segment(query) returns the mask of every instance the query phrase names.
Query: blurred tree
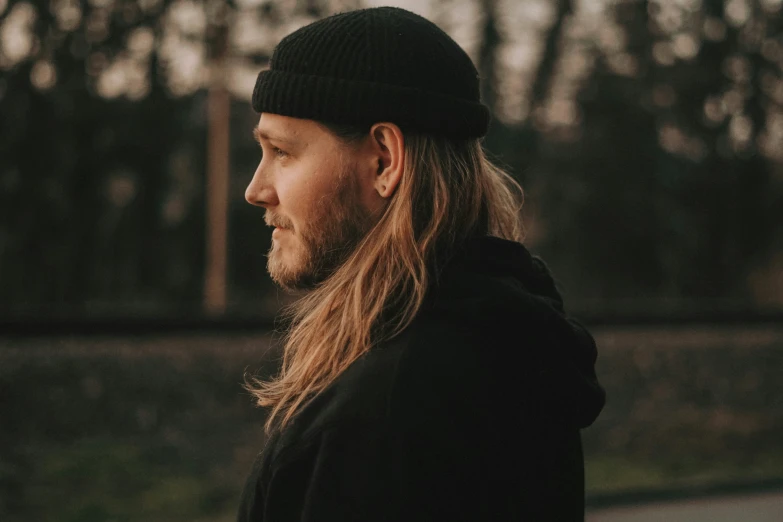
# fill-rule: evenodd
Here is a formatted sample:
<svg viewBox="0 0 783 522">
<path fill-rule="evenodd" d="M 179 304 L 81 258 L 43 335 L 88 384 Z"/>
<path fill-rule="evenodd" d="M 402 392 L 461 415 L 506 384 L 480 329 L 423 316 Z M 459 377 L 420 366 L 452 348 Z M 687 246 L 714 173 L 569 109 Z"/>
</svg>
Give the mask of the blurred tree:
<svg viewBox="0 0 783 522">
<path fill-rule="evenodd" d="M 549 90 L 549 110 L 542 115 L 541 138 L 548 144 L 537 159 L 541 175 L 535 182 L 550 234 L 542 240 L 541 249 L 554 260 L 570 293 L 576 297 L 621 300 L 620 306 L 629 306 L 637 295 L 674 304 L 690 302 L 697 307 L 752 307 L 755 294 L 747 279 L 761 262 L 772 258 L 780 235 L 783 192 L 770 175 L 779 168 L 783 130 L 778 122 L 783 91 L 780 2 L 731 0 L 694 2 L 637 1 L 615 3 L 612 18 L 598 28 L 589 52 L 594 65 L 571 99 L 557 97 L 558 85 Z M 563 62 L 583 51 L 574 44 L 565 46 Z"/>
<path fill-rule="evenodd" d="M 449 30 L 474 58 L 484 82 L 482 95 L 496 115 L 484 145 L 525 184 L 531 245 L 551 263 L 574 307 L 655 307 L 692 300 L 699 307 L 725 301 L 783 306 L 783 238 L 780 231 L 783 218 L 783 43 L 779 0 L 711 0 L 574 2 L 570 0 L 433 0 L 418 6 Z M 242 2 L 179 0 L 0 0 L 0 314 L 200 313 L 205 257 L 205 211 L 206 90 L 217 73 L 207 60 L 214 50 L 215 11 L 227 7 L 228 47 L 221 77 L 232 94 L 228 243 L 229 311 L 258 312 L 259 295 L 276 296 L 263 267 L 268 233 L 257 212 L 241 198 L 259 156 L 249 132 L 257 117 L 246 104 L 256 75 L 283 34 L 331 12 L 358 7 L 359 0 L 247 0 Z"/>
<path fill-rule="evenodd" d="M 206 20 L 225 6 L 230 27 L 227 86 L 247 98 L 256 74 L 268 58 L 273 44 L 292 28 L 327 14 L 335 7 L 325 1 L 232 3 L 223 1 L 199 2 L 188 0 L 62 0 L 32 2 L 15 0 L 0 3 L 0 280 L 0 311 L 13 314 L 52 314 L 199 313 L 204 265 L 204 152 L 206 143 L 205 90 L 214 75 L 207 60 L 220 37 Z"/>
<path fill-rule="evenodd" d="M 173 249 L 169 241 L 172 228 L 189 228 L 189 235 L 177 235 L 176 243 L 188 250 L 198 252 L 201 229 L 200 189 L 190 190 L 179 203 L 184 207 L 177 216 L 164 212 L 166 198 L 175 191 L 178 173 L 169 170 L 168 160 L 204 138 L 191 113 L 199 99 L 173 99 L 160 79 L 160 57 L 154 48 L 155 28 L 165 7 L 164 3 L 50 2 L 10 2 L 2 16 L 1 79 L 0 175 L 3 181 L 0 227 L 0 304 L 4 310 L 27 313 L 90 312 L 93 303 L 133 308 L 134 302 L 154 306 L 164 294 L 187 300 L 200 267 L 184 252 Z M 169 277 L 172 264 L 188 266 L 178 279 Z"/>
</svg>

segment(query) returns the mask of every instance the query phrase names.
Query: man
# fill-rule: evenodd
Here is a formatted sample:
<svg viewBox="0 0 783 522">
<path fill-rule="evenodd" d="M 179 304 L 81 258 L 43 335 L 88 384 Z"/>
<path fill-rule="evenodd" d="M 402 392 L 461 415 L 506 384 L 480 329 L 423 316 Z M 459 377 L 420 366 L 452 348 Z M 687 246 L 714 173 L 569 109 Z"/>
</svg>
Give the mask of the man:
<svg viewBox="0 0 783 522">
<path fill-rule="evenodd" d="M 335 15 L 295 31 L 277 45 L 268 70 L 260 73 L 253 95 L 253 107 L 261 115 L 255 133 L 264 155 L 246 192 L 247 201 L 265 209 L 266 224 L 275 227 L 267 265 L 272 278 L 284 288 L 309 291 L 290 308 L 281 372 L 272 381 L 247 384 L 260 405 L 270 409 L 266 427 L 270 436 L 246 483 L 238 516 L 239 522 L 463 520 L 478 521 L 571 521 L 584 519 L 584 479 L 580 429 L 592 423 L 604 405 L 604 394 L 593 371 L 597 348 L 588 331 L 564 313 L 562 300 L 545 265 L 522 245 L 521 188 L 485 158 L 479 139 L 488 131 L 489 111 L 480 103 L 478 73 L 467 55 L 452 39 L 426 19 L 399 8 L 374 8 Z"/>
</svg>

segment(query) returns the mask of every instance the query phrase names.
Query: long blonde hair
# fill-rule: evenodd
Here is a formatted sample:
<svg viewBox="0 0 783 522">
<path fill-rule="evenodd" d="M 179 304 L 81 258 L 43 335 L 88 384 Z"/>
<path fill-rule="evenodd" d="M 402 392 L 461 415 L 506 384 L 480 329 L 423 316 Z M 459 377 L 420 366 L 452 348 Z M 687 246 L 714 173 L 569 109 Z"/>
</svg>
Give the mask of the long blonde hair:
<svg viewBox="0 0 783 522">
<path fill-rule="evenodd" d="M 474 235 L 488 234 L 521 242 L 524 236 L 521 212 L 524 195 L 521 187 L 508 173 L 492 164 L 486 156 L 479 140 L 456 141 L 427 135 L 406 134 L 404 170 L 396 192 L 379 220 L 360 242 L 355 250 L 327 280 L 285 310 L 283 316 L 289 323 L 283 339 L 283 358 L 281 372 L 269 382 L 253 377 L 244 385 L 255 397 L 257 405 L 271 408 L 264 428 L 270 433 L 278 417 L 281 429 L 314 396 L 329 385 L 347 368 L 374 345 L 397 335 L 412 322 L 422 305 L 438 269 L 465 240 Z"/>
</svg>

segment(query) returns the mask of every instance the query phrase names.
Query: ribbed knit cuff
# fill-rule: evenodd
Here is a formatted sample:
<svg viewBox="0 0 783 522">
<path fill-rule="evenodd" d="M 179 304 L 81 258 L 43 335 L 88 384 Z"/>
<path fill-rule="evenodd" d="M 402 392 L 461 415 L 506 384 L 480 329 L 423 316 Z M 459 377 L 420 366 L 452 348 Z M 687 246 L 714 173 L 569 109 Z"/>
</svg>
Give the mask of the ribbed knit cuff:
<svg viewBox="0 0 783 522">
<path fill-rule="evenodd" d="M 252 98 L 252 106 L 257 113 L 267 112 L 292 117 L 347 124 L 370 124 L 385 121 L 395 123 L 402 128 L 458 138 L 472 138 L 484 136 L 489 126 L 490 116 L 488 108 L 482 104 L 408 87 L 362 81 L 299 74 L 274 70 L 264 70 L 258 76 Z"/>
</svg>

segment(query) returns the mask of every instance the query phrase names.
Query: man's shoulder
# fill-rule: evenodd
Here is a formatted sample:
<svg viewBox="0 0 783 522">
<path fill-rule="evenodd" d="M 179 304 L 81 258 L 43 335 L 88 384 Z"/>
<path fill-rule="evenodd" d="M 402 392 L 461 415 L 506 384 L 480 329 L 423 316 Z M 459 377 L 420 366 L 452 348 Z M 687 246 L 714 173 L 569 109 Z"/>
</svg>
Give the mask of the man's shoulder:
<svg viewBox="0 0 783 522">
<path fill-rule="evenodd" d="M 515 279 L 481 274 L 466 274 L 458 283 L 452 282 L 416 320 L 405 349 L 401 352 L 395 376 L 395 385 L 391 390 L 395 421 L 409 419 L 414 423 L 440 419 L 447 423 L 456 418 L 501 418 L 506 407 L 516 408 L 519 412 L 535 401 L 529 391 L 540 375 L 557 370 L 559 362 L 545 358 L 543 354 L 558 352 L 558 348 L 578 342 L 574 326 L 553 300 L 530 292 Z"/>
<path fill-rule="evenodd" d="M 378 343 L 356 360 L 328 386 L 316 396 L 297 414 L 281 439 L 281 446 L 299 445 L 304 441 L 312 439 L 331 427 L 353 425 L 359 426 L 386 425 L 393 415 L 399 421 L 400 400 L 410 396 L 426 395 L 431 396 L 453 392 L 453 385 L 466 377 L 470 371 L 475 378 L 477 367 L 471 360 L 471 353 L 478 353 L 478 349 L 471 349 L 465 344 L 474 342 L 461 332 L 452 328 L 439 317 L 423 312 L 412 324 L 396 337 Z"/>
<path fill-rule="evenodd" d="M 500 359 L 510 359 L 508 351 L 535 339 L 541 318 L 549 315 L 547 304 L 514 285 L 492 278 L 485 281 L 470 281 L 462 291 L 444 296 L 435 301 L 435 306 L 422 310 L 408 328 L 396 337 L 377 344 L 351 364 L 339 377 L 317 396 L 298 414 L 286 439 L 293 444 L 312 439 L 330 427 L 352 425 L 368 428 L 372 425 L 437 425 L 438 419 L 469 418 L 464 414 L 489 415 L 494 408 L 488 408 L 486 402 L 491 400 Z"/>
</svg>

